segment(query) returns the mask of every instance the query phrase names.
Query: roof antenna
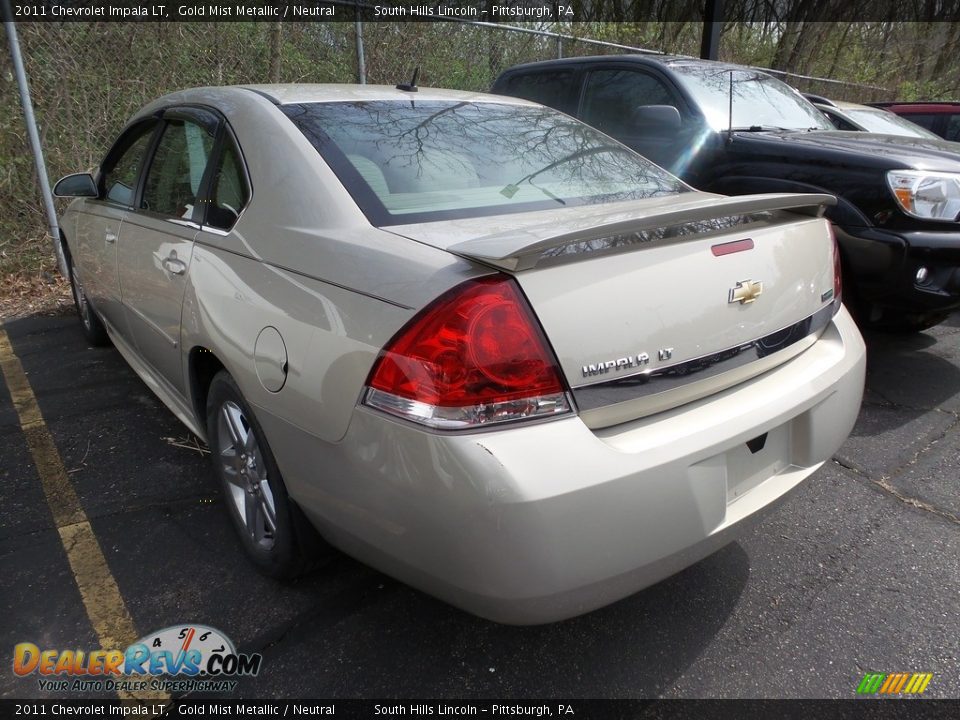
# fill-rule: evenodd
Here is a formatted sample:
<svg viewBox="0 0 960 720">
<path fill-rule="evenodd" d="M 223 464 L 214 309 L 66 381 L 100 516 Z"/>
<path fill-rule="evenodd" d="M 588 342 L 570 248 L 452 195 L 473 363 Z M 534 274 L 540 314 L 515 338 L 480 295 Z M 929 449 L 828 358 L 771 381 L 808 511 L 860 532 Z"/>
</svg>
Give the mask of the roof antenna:
<svg viewBox="0 0 960 720">
<path fill-rule="evenodd" d="M 409 92 L 417 92 L 418 88 L 416 84 L 420 68 L 418 65 L 415 69 L 410 83 L 403 83 L 395 85 L 396 89 Z"/>
</svg>

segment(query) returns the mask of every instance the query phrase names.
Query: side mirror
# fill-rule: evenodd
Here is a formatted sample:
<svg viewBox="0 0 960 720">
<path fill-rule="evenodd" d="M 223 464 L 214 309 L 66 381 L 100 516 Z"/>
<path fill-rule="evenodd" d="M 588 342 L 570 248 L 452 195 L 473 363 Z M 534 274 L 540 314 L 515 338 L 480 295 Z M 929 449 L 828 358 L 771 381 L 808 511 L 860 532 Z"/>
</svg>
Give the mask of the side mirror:
<svg viewBox="0 0 960 720">
<path fill-rule="evenodd" d="M 669 105 L 641 105 L 634 109 L 631 119 L 633 124 L 644 128 L 664 131 L 677 130 L 681 127 L 681 117 L 676 107 Z"/>
<path fill-rule="evenodd" d="M 53 194 L 58 197 L 98 197 L 99 193 L 95 181 L 90 173 L 75 173 L 62 178 L 54 185 Z"/>
</svg>

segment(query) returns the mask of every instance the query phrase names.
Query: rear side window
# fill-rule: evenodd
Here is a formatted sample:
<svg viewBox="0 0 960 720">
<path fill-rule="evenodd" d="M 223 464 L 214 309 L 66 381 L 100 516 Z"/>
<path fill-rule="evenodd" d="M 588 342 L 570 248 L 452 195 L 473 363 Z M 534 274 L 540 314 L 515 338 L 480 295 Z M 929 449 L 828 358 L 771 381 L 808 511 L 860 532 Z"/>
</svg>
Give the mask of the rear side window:
<svg viewBox="0 0 960 720">
<path fill-rule="evenodd" d="M 153 137 L 155 123 L 151 122 L 138 127 L 132 131 L 130 136 L 121 141 L 121 145 L 128 145 L 116 158 L 108 158 L 104 166 L 102 176 L 102 186 L 105 200 L 128 206 L 132 205 L 137 181 L 146 151 Z"/>
<path fill-rule="evenodd" d="M 146 178 L 141 204 L 141 208 L 167 217 L 192 219 L 197 198 L 200 192 L 207 164 L 214 145 L 214 137 L 205 129 L 190 121 L 178 119 L 169 119 L 166 124 L 156 150 Z"/>
<path fill-rule="evenodd" d="M 511 76 L 506 82 L 503 93 L 504 94 L 536 102 L 569 114 L 574 114 L 576 109 L 576 94 L 573 87 L 574 79 L 574 72 L 567 70 L 561 70 Z"/>
<path fill-rule="evenodd" d="M 211 193 L 211 202 L 207 211 L 206 224 L 223 230 L 229 230 L 236 221 L 240 213 L 249 200 L 249 190 L 240 157 L 233 145 L 229 142 L 224 148 L 219 165 L 213 177 Z"/>
<path fill-rule="evenodd" d="M 648 105 L 676 105 L 673 95 L 663 82 L 649 74 L 630 70 L 598 70 L 590 73 L 585 91 L 581 119 L 615 137 L 631 132 L 633 114 L 637 107 Z"/>
</svg>

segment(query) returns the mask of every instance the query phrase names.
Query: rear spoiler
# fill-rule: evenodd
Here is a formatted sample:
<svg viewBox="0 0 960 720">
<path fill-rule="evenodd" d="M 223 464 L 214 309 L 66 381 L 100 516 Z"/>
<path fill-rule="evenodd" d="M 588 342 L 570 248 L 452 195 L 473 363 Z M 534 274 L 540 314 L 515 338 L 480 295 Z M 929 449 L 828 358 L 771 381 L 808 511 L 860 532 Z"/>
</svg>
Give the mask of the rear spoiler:
<svg viewBox="0 0 960 720">
<path fill-rule="evenodd" d="M 511 271 L 518 271 L 534 268 L 545 251 L 580 242 L 731 216 L 767 211 L 788 211 L 812 217 L 822 217 L 826 207 L 837 204 L 835 196 L 823 194 L 763 194 L 743 196 L 702 196 L 692 203 L 678 200 L 677 205 L 667 210 L 657 209 L 654 213 L 645 215 L 638 213 L 635 218 L 591 225 L 582 229 L 550 235 L 550 228 L 538 233 L 531 230 L 501 233 L 478 237 L 451 245 L 446 248 L 449 252 Z"/>
</svg>

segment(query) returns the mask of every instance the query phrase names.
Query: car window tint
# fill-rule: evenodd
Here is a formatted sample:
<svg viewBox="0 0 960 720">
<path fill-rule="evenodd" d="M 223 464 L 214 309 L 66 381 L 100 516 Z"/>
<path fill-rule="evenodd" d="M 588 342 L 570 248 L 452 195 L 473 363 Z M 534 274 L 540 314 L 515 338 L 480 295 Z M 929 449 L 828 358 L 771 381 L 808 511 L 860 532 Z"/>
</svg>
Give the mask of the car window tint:
<svg viewBox="0 0 960 720">
<path fill-rule="evenodd" d="M 590 73 L 585 91 L 581 119 L 611 135 L 616 136 L 630 133 L 633 114 L 636 108 L 645 105 L 677 105 L 676 101 L 669 89 L 663 82 L 649 74 L 630 70 L 599 70 Z"/>
<path fill-rule="evenodd" d="M 507 103 L 425 100 L 340 102 L 282 105 L 281 109 L 321 154 L 366 216 L 376 225 L 460 218 L 637 199 L 689 191 L 681 181 L 583 123 L 547 107 Z"/>
<path fill-rule="evenodd" d="M 153 136 L 154 124 L 149 124 L 138 130 L 140 134 L 112 165 L 104 168 L 103 179 L 103 186 L 105 193 L 105 199 L 128 206 L 133 204 L 133 197 L 137 180 L 146 150 Z"/>
<path fill-rule="evenodd" d="M 212 180 L 211 202 L 207 211 L 206 224 L 226 231 L 231 228 L 249 199 L 249 192 L 239 155 L 232 144 L 227 144 L 221 156 L 220 163 Z"/>
<path fill-rule="evenodd" d="M 955 141 L 960 141 L 960 115 L 952 115 L 949 119 L 944 137 L 948 140 Z"/>
<path fill-rule="evenodd" d="M 214 142 L 213 136 L 203 128 L 189 121 L 178 119 L 169 119 L 164 129 L 147 174 L 140 207 L 163 216 L 191 219 L 205 170 Z"/>
<path fill-rule="evenodd" d="M 842 117 L 828 110 L 822 110 L 829 120 L 837 129 L 847 131 L 856 131 L 860 129 Z"/>
<path fill-rule="evenodd" d="M 909 113 L 902 116 L 908 120 L 929 130 L 933 130 L 934 127 L 939 116 L 935 114 L 916 113 L 918 114 Z"/>
<path fill-rule="evenodd" d="M 519 75 L 515 75 L 509 78 L 506 87 L 505 94 L 536 102 L 571 114 L 575 113 L 575 95 L 573 91 L 574 73 L 568 70 L 563 70 Z"/>
</svg>

